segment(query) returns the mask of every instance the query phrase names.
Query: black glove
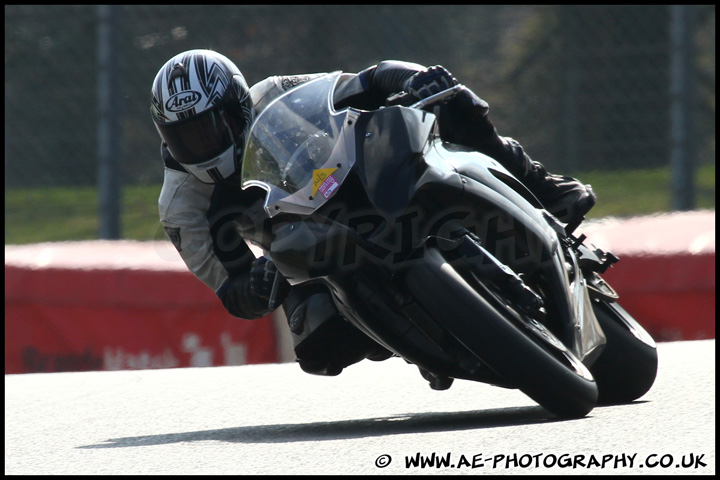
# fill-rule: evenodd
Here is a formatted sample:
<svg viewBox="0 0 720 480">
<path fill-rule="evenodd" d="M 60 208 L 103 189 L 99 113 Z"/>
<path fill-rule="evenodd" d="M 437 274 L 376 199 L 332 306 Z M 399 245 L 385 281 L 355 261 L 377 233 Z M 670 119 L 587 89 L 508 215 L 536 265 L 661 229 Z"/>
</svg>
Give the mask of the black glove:
<svg viewBox="0 0 720 480">
<path fill-rule="evenodd" d="M 273 307 L 279 305 L 286 299 L 290 289 L 289 283 L 271 260 L 265 257 L 261 257 L 252 262 L 250 288 L 252 293 L 259 297 L 269 300 L 274 300 Z M 273 288 L 277 280 L 275 297 L 271 299 Z"/>
<path fill-rule="evenodd" d="M 404 90 L 419 99 L 423 99 L 444 90 L 450 88 L 458 83 L 457 81 L 448 70 L 441 66 L 437 65 L 428 68 L 415 74 L 406 81 L 404 85 Z"/>
</svg>

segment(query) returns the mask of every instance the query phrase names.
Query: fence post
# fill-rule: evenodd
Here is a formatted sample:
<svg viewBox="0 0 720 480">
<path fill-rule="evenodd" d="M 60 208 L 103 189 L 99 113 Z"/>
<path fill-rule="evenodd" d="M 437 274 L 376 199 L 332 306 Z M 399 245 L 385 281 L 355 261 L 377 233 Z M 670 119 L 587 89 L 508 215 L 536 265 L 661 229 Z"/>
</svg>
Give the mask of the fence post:
<svg viewBox="0 0 720 480">
<path fill-rule="evenodd" d="M 121 150 L 122 101 L 119 63 L 120 55 L 119 33 L 120 27 L 119 13 L 121 7 L 116 5 L 97 5 L 98 33 L 98 44 L 97 48 L 98 62 L 97 92 L 98 104 L 98 171 L 97 182 L 99 201 L 99 239 L 120 239 L 120 194 L 122 181 L 120 168 Z"/>
<path fill-rule="evenodd" d="M 562 112 L 562 129 L 563 141 L 562 156 L 563 160 L 562 167 L 567 174 L 575 174 L 580 167 L 578 148 L 578 140 L 580 136 L 579 122 L 580 118 L 578 109 L 580 72 L 578 66 L 578 54 L 577 7 L 564 5 L 558 7 L 562 29 L 561 45 L 562 61 L 561 85 L 563 85 Z"/>
<path fill-rule="evenodd" d="M 670 10 L 671 64 L 670 97 L 671 101 L 670 121 L 671 133 L 671 163 L 672 205 L 673 210 L 692 210 L 695 206 L 695 192 L 694 179 L 695 169 L 693 155 L 693 75 L 694 53 L 692 34 L 693 6 L 687 5 L 671 5 Z"/>
</svg>

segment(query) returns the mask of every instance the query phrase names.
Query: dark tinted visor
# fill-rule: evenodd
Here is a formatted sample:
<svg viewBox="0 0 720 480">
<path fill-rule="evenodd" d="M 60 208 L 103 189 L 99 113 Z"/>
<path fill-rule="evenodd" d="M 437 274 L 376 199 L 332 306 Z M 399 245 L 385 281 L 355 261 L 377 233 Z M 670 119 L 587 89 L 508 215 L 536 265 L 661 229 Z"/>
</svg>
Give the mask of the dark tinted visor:
<svg viewBox="0 0 720 480">
<path fill-rule="evenodd" d="M 175 160 L 182 164 L 194 164 L 206 162 L 226 151 L 233 143 L 228 127 L 220 110 L 212 109 L 189 120 L 169 125 L 156 125 L 161 136 L 166 143 L 169 150 Z"/>
</svg>

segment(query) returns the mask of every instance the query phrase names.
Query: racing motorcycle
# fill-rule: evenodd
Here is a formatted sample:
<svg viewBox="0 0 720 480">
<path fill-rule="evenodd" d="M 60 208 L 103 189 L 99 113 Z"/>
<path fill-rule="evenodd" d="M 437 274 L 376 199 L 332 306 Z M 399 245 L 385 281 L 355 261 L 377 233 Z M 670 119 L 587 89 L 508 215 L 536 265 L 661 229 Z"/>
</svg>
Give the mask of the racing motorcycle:
<svg viewBox="0 0 720 480">
<path fill-rule="evenodd" d="M 628 403 L 647 393 L 654 381 L 657 369 L 656 345 L 650 335 L 618 303 L 618 294 L 600 277 L 618 258 L 573 235 L 580 222 L 563 227 L 513 175 L 491 157 L 440 139 L 438 125 L 439 106 L 451 99 L 462 86 L 456 86 L 409 106 L 388 106 L 372 111 L 333 108 L 333 93 L 343 74 L 337 71 L 294 88 L 267 106 L 252 125 L 244 153 L 242 189 L 263 188 L 263 224 L 242 235 L 272 260 L 291 285 L 320 282 L 328 286 L 341 316 L 395 355 L 418 367 L 434 389 L 445 389 L 456 378 L 520 390 L 551 413 L 563 418 L 585 417 L 597 404 Z"/>
</svg>

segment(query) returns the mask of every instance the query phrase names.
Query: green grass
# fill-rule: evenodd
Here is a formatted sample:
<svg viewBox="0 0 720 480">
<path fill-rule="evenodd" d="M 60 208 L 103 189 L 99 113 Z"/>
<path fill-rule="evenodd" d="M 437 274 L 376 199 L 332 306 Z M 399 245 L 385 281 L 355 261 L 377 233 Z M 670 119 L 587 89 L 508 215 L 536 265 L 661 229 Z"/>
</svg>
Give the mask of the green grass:
<svg viewBox="0 0 720 480">
<path fill-rule="evenodd" d="M 98 239 L 98 201 L 96 189 L 92 187 L 13 189 L 6 190 L 5 244 L 22 244 L 55 241 L 86 240 Z M 600 218 L 610 216 L 622 217 L 671 211 L 670 182 L 670 168 L 662 168 L 605 172 L 592 172 L 580 173 L 576 176 L 584 182 L 592 184 L 598 196 L 598 202 L 587 218 Z M 156 240 L 165 238 L 158 219 L 157 200 L 160 190 L 160 185 L 145 186 L 128 186 L 123 189 L 121 217 L 121 233 L 123 238 L 137 240 Z M 715 165 L 708 165 L 699 169 L 696 178 L 696 209 L 715 209 Z"/>
<path fill-rule="evenodd" d="M 660 168 L 605 172 L 590 172 L 578 174 L 577 178 L 586 183 L 591 184 L 598 197 L 597 204 L 589 214 L 587 218 L 600 218 L 610 216 L 616 216 L 623 217 L 672 211 L 671 196 L 671 172 L 669 167 Z M 696 174 L 696 209 L 715 209 L 715 165 L 708 165 L 699 168 Z"/>
<path fill-rule="evenodd" d="M 64 187 L 54 188 L 11 189 L 5 193 L 5 244 L 22 244 L 54 241 L 89 240 L 98 238 L 99 224 L 98 216 L 99 202 L 96 189 L 92 187 Z M 163 239 L 164 235 L 159 222 L 157 202 L 161 186 L 157 185 L 150 186 L 128 186 L 123 189 L 121 211 L 121 234 L 124 239 L 145 240 Z"/>
</svg>

